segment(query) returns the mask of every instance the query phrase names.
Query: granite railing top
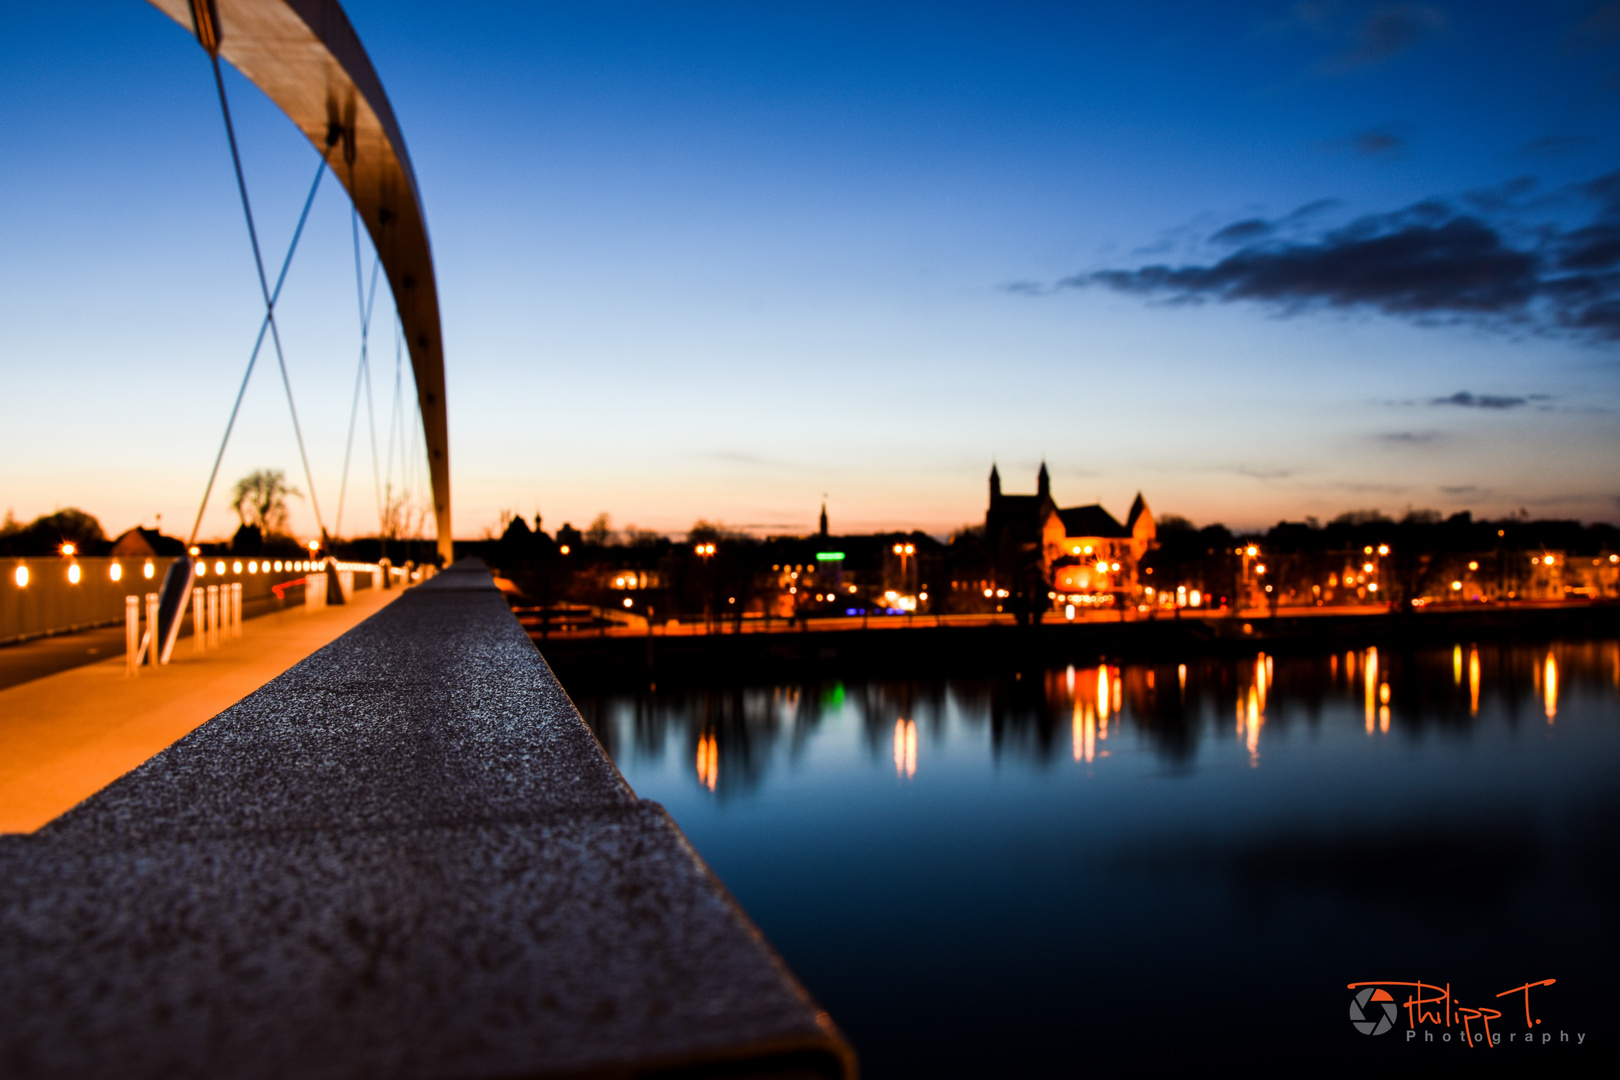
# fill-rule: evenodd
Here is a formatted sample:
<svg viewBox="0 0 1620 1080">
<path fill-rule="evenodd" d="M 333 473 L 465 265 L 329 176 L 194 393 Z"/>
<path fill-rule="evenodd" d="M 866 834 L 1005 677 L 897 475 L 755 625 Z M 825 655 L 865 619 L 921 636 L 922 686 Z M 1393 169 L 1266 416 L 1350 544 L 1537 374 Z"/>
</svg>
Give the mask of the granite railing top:
<svg viewBox="0 0 1620 1080">
<path fill-rule="evenodd" d="M 13 1077 L 488 1077 L 693 1075 L 853 1076 L 853 1054 L 658 804 L 639 800 L 617 772 L 477 561 L 467 560 L 432 579 L 36 833 L 0 839 L 0 1072 Z"/>
</svg>

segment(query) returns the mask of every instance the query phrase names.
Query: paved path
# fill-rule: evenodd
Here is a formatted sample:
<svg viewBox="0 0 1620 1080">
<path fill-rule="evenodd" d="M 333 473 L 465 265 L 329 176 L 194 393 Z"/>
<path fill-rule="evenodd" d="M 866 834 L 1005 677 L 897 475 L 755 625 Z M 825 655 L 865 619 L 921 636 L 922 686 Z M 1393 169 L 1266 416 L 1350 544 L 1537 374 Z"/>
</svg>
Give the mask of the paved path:
<svg viewBox="0 0 1620 1080">
<path fill-rule="evenodd" d="M 113 657 L 0 689 L 0 833 L 33 831 L 132 769 L 361 622 L 400 595 L 399 591 L 376 592 L 357 590 L 352 604 L 308 612 L 300 606 L 244 622 L 243 636 L 218 648 L 198 655 L 189 636 L 176 644 L 171 665 L 157 669 L 147 667 L 133 680 L 125 674 L 122 626 L 113 631 Z M 99 647 L 78 643 L 73 649 Z"/>
</svg>

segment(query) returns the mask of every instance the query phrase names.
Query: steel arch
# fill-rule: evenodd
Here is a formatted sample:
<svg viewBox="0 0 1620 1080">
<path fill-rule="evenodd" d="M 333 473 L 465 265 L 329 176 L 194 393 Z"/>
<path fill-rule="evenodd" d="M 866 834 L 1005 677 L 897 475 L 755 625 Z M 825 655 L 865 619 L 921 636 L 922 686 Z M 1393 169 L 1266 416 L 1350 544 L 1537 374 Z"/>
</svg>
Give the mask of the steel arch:
<svg viewBox="0 0 1620 1080">
<path fill-rule="evenodd" d="M 380 81 L 344 11 L 335 0 L 148 0 L 242 73 L 282 109 L 320 152 L 333 148 L 333 171 L 347 190 L 375 246 L 393 294 L 413 366 L 427 450 L 440 557 L 448 564 L 452 557 L 448 439 L 443 352 L 435 273 L 419 191 L 399 127 Z"/>
</svg>

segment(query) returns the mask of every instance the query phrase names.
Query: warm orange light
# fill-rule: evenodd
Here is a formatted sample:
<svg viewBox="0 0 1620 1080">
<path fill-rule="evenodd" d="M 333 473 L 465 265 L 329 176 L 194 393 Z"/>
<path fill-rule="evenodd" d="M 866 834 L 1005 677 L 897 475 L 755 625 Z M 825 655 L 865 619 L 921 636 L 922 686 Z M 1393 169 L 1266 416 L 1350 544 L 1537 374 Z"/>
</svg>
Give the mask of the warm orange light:
<svg viewBox="0 0 1620 1080">
<path fill-rule="evenodd" d="M 147 579 L 152 579 L 155 574 L 155 567 L 153 563 L 149 561 L 143 565 L 143 576 Z"/>
<path fill-rule="evenodd" d="M 226 571 L 226 565 L 223 560 L 218 560 L 215 564 L 214 570 L 216 574 L 223 575 Z"/>
<path fill-rule="evenodd" d="M 319 542 L 315 540 L 310 540 L 307 545 L 309 549 L 312 553 L 316 552 L 319 548 Z"/>
<path fill-rule="evenodd" d="M 243 565 L 241 561 L 238 560 L 233 563 L 232 568 L 232 572 L 238 574 L 242 573 L 243 569 Z"/>
<path fill-rule="evenodd" d="M 1374 593 L 1378 591 L 1378 583 L 1371 583 L 1367 586 L 1369 591 L 1370 592 L 1374 592 Z"/>
<path fill-rule="evenodd" d="M 1256 569 L 1256 573 L 1262 575 L 1266 572 L 1266 566 L 1263 564 L 1257 564 Z"/>
<path fill-rule="evenodd" d="M 109 574 L 110 580 L 116 582 L 122 579 L 122 569 L 121 564 L 115 562 L 110 565 L 109 570 Z"/>
<path fill-rule="evenodd" d="M 17 587 L 22 588 L 27 586 L 29 582 L 29 571 L 27 565 L 18 565 L 14 572 L 14 580 Z"/>
<path fill-rule="evenodd" d="M 81 577 L 81 568 L 78 563 L 74 563 L 69 566 L 67 576 L 70 584 L 78 584 Z"/>
<path fill-rule="evenodd" d="M 1202 602 L 1202 595 L 1200 591 L 1195 589 L 1190 592 L 1189 597 L 1189 605 L 1195 608 L 1200 606 Z"/>
<path fill-rule="evenodd" d="M 894 544 L 892 549 L 894 554 L 902 554 L 902 546 L 898 544 Z"/>
<path fill-rule="evenodd" d="M 207 571 L 207 563 L 200 561 L 196 565 L 196 575 L 199 577 L 205 576 Z"/>
<path fill-rule="evenodd" d="M 1096 570 L 1100 573 L 1106 573 L 1108 570 L 1108 563 L 1100 561 L 1096 565 Z"/>
<path fill-rule="evenodd" d="M 1390 550 L 1388 545 L 1379 545 L 1378 549 L 1378 554 L 1381 556 L 1387 556 Z"/>
<path fill-rule="evenodd" d="M 1120 565 L 1117 561 L 1111 564 L 1111 569 L 1114 571 L 1120 571 Z"/>
<path fill-rule="evenodd" d="M 914 545 L 910 544 L 906 544 L 904 547 L 904 553 L 909 555 L 914 553 Z"/>
<path fill-rule="evenodd" d="M 1470 561 L 1468 564 L 1468 569 L 1471 571 L 1477 571 L 1479 567 L 1478 561 Z"/>
<path fill-rule="evenodd" d="M 188 549 L 188 553 L 192 556 L 196 556 L 200 554 L 200 547 L 193 546 Z"/>
<path fill-rule="evenodd" d="M 570 545 L 564 544 L 559 547 L 561 555 L 568 555 L 571 550 Z"/>
<path fill-rule="evenodd" d="M 73 556 L 76 552 L 76 545 L 70 541 L 61 545 L 61 554 L 64 556 Z"/>
<path fill-rule="evenodd" d="M 1252 545 L 1246 548 L 1245 553 L 1248 557 L 1255 557 L 1258 553 L 1258 548 Z"/>
<path fill-rule="evenodd" d="M 631 597 L 626 597 L 623 601 L 623 606 L 628 609 L 633 606 L 633 601 Z"/>
</svg>

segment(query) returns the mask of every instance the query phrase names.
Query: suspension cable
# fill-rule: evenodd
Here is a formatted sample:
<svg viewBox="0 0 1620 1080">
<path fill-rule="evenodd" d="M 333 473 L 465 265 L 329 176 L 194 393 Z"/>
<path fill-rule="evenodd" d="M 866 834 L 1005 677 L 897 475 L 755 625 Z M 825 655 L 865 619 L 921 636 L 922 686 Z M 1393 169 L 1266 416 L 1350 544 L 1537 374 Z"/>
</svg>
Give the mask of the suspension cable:
<svg viewBox="0 0 1620 1080">
<path fill-rule="evenodd" d="M 231 435 L 260 351 L 270 324 L 268 312 L 263 319 L 225 429 L 187 545 L 188 549 L 194 545 Z M 328 164 L 327 156 L 323 154 L 300 216 L 271 298 L 272 304 L 278 299 L 315 197 Z"/>
<path fill-rule="evenodd" d="M 368 392 L 369 404 L 369 375 L 368 344 L 369 324 L 375 299 L 376 285 L 381 260 L 374 260 L 369 298 L 364 290 L 358 236 L 358 229 L 356 224 L 354 236 L 361 328 L 361 346 L 348 434 L 346 439 L 344 461 L 340 485 L 340 497 L 334 527 L 337 535 L 341 535 L 341 523 L 346 497 L 347 479 L 351 460 L 353 439 L 357 422 L 358 408 L 363 383 Z M 376 453 L 374 423 L 373 419 L 372 440 L 374 479 L 376 471 Z"/>
<path fill-rule="evenodd" d="M 323 542 L 328 536 L 319 509 L 318 500 L 293 396 L 278 327 L 274 317 L 275 299 L 268 285 L 230 112 L 217 51 L 211 49 L 209 53 L 236 176 L 266 310 L 266 317 L 275 349 L 300 454 L 309 487 L 309 496 Z M 333 141 L 329 137 L 327 154 Z"/>
</svg>

